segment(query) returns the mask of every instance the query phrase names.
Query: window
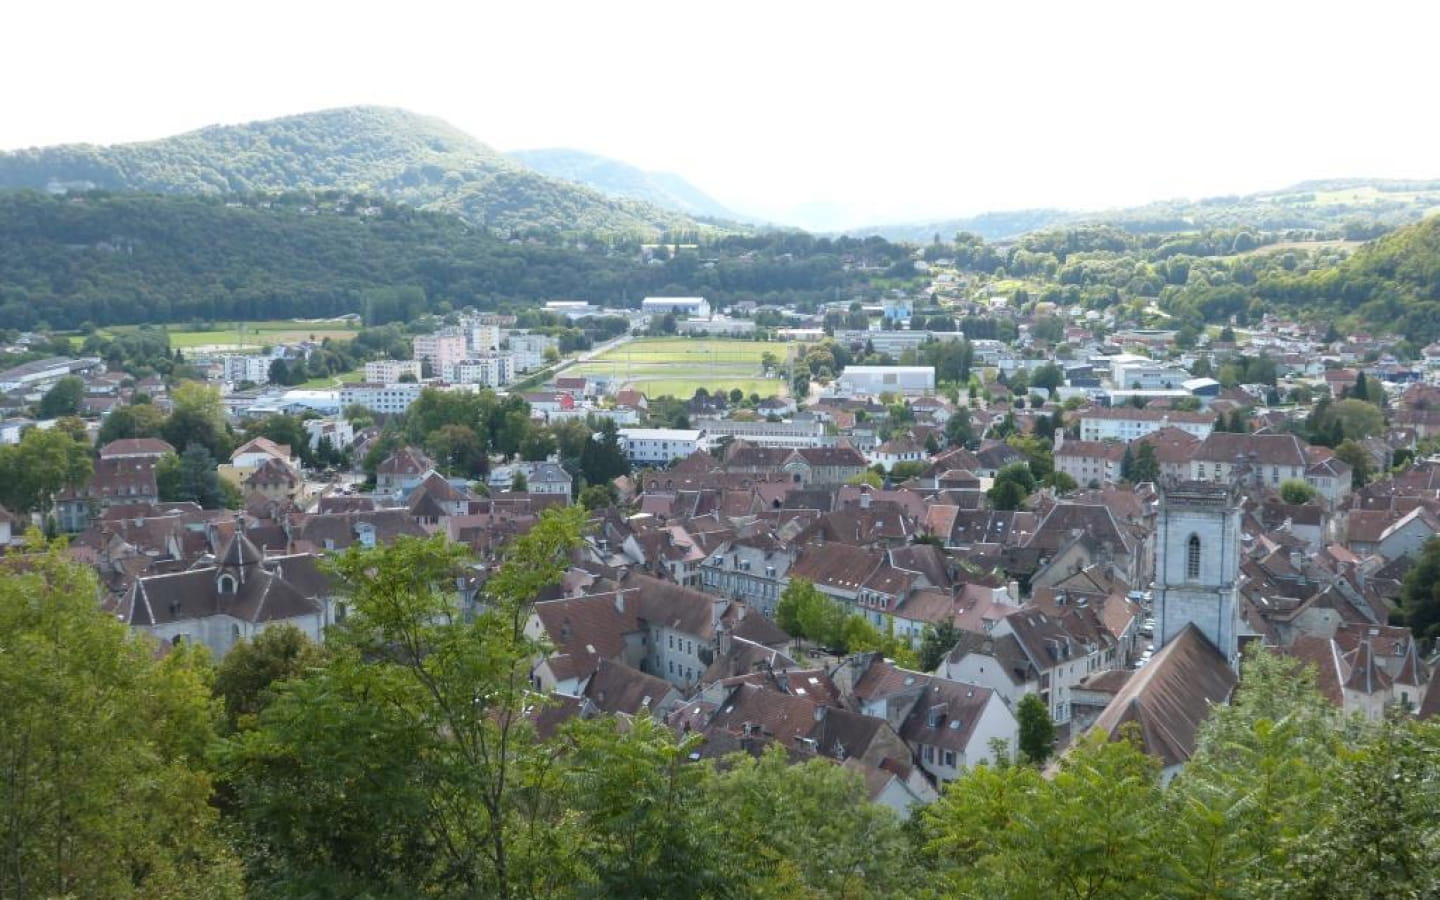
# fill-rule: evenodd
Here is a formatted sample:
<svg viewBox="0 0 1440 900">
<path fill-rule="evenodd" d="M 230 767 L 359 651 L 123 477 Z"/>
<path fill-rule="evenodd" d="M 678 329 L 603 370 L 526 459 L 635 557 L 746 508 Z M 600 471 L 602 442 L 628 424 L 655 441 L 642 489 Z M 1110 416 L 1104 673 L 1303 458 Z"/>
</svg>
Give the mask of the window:
<svg viewBox="0 0 1440 900">
<path fill-rule="evenodd" d="M 1198 535 L 1192 534 L 1187 541 L 1186 572 L 1186 580 L 1198 580 L 1200 573 L 1201 549 L 1201 541 Z"/>
<path fill-rule="evenodd" d="M 943 760 L 944 765 L 948 767 L 955 767 L 957 759 L 955 751 L 947 750 L 944 751 Z"/>
<path fill-rule="evenodd" d="M 674 634 L 668 636 L 668 641 L 669 649 L 674 649 Z"/>
</svg>

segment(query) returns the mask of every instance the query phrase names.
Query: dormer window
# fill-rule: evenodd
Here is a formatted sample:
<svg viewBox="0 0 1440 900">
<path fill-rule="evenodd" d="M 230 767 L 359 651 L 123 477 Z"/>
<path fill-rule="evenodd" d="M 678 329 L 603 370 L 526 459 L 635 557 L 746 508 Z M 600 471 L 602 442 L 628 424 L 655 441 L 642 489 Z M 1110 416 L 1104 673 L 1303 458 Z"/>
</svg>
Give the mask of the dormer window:
<svg viewBox="0 0 1440 900">
<path fill-rule="evenodd" d="M 217 581 L 217 589 L 218 593 L 232 595 L 236 593 L 237 585 L 237 581 L 235 577 L 228 573 L 220 575 Z"/>
</svg>

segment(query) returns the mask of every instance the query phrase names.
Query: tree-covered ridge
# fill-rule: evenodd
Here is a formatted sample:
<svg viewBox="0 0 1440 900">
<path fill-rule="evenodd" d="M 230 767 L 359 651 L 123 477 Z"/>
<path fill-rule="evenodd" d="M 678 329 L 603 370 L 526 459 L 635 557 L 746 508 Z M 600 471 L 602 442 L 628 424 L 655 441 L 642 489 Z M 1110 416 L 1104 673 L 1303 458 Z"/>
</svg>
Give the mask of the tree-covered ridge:
<svg viewBox="0 0 1440 900">
<path fill-rule="evenodd" d="M 1198 200 L 1179 199 L 1159 201 L 1132 208 L 1083 212 L 1048 209 L 989 212 L 973 217 L 916 223 L 885 225 L 850 231 L 854 234 L 877 234 L 896 241 L 927 242 L 936 234 L 945 236 L 969 231 L 988 240 L 1012 239 L 1039 229 L 1108 224 L 1135 234 L 1184 232 L 1211 229 L 1247 229 L 1269 231 L 1307 230 L 1329 237 L 1372 237 L 1387 228 L 1416 222 L 1440 205 L 1440 182 L 1373 179 L 1337 179 L 1305 182 L 1282 189 L 1246 195 L 1217 196 Z"/>
<path fill-rule="evenodd" d="M 879 240 L 824 240 L 800 234 L 688 236 L 702 244 L 658 257 L 637 238 L 575 241 L 553 235 L 522 240 L 501 240 L 456 218 L 338 192 L 219 198 L 89 194 L 55 198 L 31 192 L 0 192 L 0 327 L 30 328 L 42 322 L 61 328 L 92 322 L 96 325 L 332 316 L 382 306 L 374 292 L 408 291 L 417 305 L 409 314 L 467 306 L 489 309 L 559 298 L 638 305 L 642 296 L 702 294 L 721 304 L 740 299 L 813 305 L 840 292 L 882 292 L 878 277 L 860 270 L 855 261 L 887 267 L 907 259 L 907 249 Z"/>
<path fill-rule="evenodd" d="M 475 224 L 506 231 L 536 227 L 556 230 L 645 232 L 694 225 L 687 217 L 635 201 L 610 198 L 592 189 L 532 172 L 443 121 L 392 108 L 361 106 L 335 109 L 239 125 L 210 127 L 158 140 L 105 147 L 81 144 L 0 153 L 0 187 L 42 189 L 54 186 L 200 195 L 335 189 L 376 194 L 415 206 L 459 213 Z"/>
</svg>

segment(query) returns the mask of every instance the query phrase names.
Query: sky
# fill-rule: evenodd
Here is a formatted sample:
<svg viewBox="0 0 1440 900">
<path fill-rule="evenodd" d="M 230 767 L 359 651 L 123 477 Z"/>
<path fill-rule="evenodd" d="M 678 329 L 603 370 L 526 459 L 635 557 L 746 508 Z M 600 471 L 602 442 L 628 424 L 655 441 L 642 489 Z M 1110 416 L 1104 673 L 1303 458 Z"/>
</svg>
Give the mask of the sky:
<svg viewBox="0 0 1440 900">
<path fill-rule="evenodd" d="M 0 57 L 0 150 L 77 141 L 104 144 L 156 138 L 216 123 L 235 123 L 353 104 L 389 104 L 440 117 L 500 150 L 567 146 L 682 175 L 732 209 L 810 228 L 916 221 L 1038 206 L 1097 209 L 1278 188 L 1306 179 L 1336 177 L 1440 178 L 1440 116 L 1435 115 L 1433 44 L 1440 8 L 1430 3 L 1220 2 L 835 2 L 615 3 L 391 2 L 116 3 L 23 0 L 5 11 L 6 42 Z"/>
</svg>

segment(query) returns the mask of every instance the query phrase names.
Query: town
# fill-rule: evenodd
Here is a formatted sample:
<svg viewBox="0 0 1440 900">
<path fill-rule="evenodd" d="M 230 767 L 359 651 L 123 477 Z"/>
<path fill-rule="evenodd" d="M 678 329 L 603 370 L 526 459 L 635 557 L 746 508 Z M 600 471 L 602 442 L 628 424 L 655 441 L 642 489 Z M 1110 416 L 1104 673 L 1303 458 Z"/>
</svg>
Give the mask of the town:
<svg viewBox="0 0 1440 900">
<path fill-rule="evenodd" d="M 1341 336 L 1275 316 L 1194 336 L 1119 320 L 1117 313 L 973 292 L 949 260 L 921 261 L 927 290 L 801 311 L 746 302 L 715 310 L 703 297 L 652 297 L 629 309 L 555 300 L 523 328 L 514 315 L 461 311 L 394 330 L 349 372 L 303 383 L 293 377 L 341 337 L 363 335 L 354 321 L 286 325 L 331 336 L 271 341 L 260 333 L 160 349 L 188 381 L 146 373 L 136 353 L 158 328 L 74 340 L 97 354 L 48 354 L 66 339 L 35 333 L 12 335 L 4 352 L 30 359 L 1 373 L 7 510 L 0 513 L 0 542 L 22 555 L 29 528 L 69 536 L 68 555 L 97 571 L 107 612 L 169 646 L 203 644 L 215 659 L 276 626 L 292 626 L 317 643 L 347 612 L 323 561 L 344 550 L 442 534 L 470 556 L 455 608 L 477 610 L 506 546 L 557 506 L 584 505 L 588 522 L 563 578 L 530 604 L 526 632 L 550 648 L 530 665 L 531 690 L 552 699 L 540 728 L 571 718 L 649 716 L 701 741 L 703 758 L 779 746 L 794 759 L 825 758 L 861 774 L 871 799 L 904 815 L 980 764 L 1062 753 L 1084 734 L 1135 727 L 1168 777 L 1184 768 L 1203 720 L 1234 692 L 1249 647 L 1314 665 L 1320 690 L 1338 709 L 1376 722 L 1396 708 L 1426 718 L 1440 710 L 1436 662 L 1396 615 L 1406 580 L 1440 532 L 1440 344 L 1403 363 L 1389 334 Z M 1021 733 L 1039 712 L 1046 746 L 1036 752 Z"/>
</svg>

